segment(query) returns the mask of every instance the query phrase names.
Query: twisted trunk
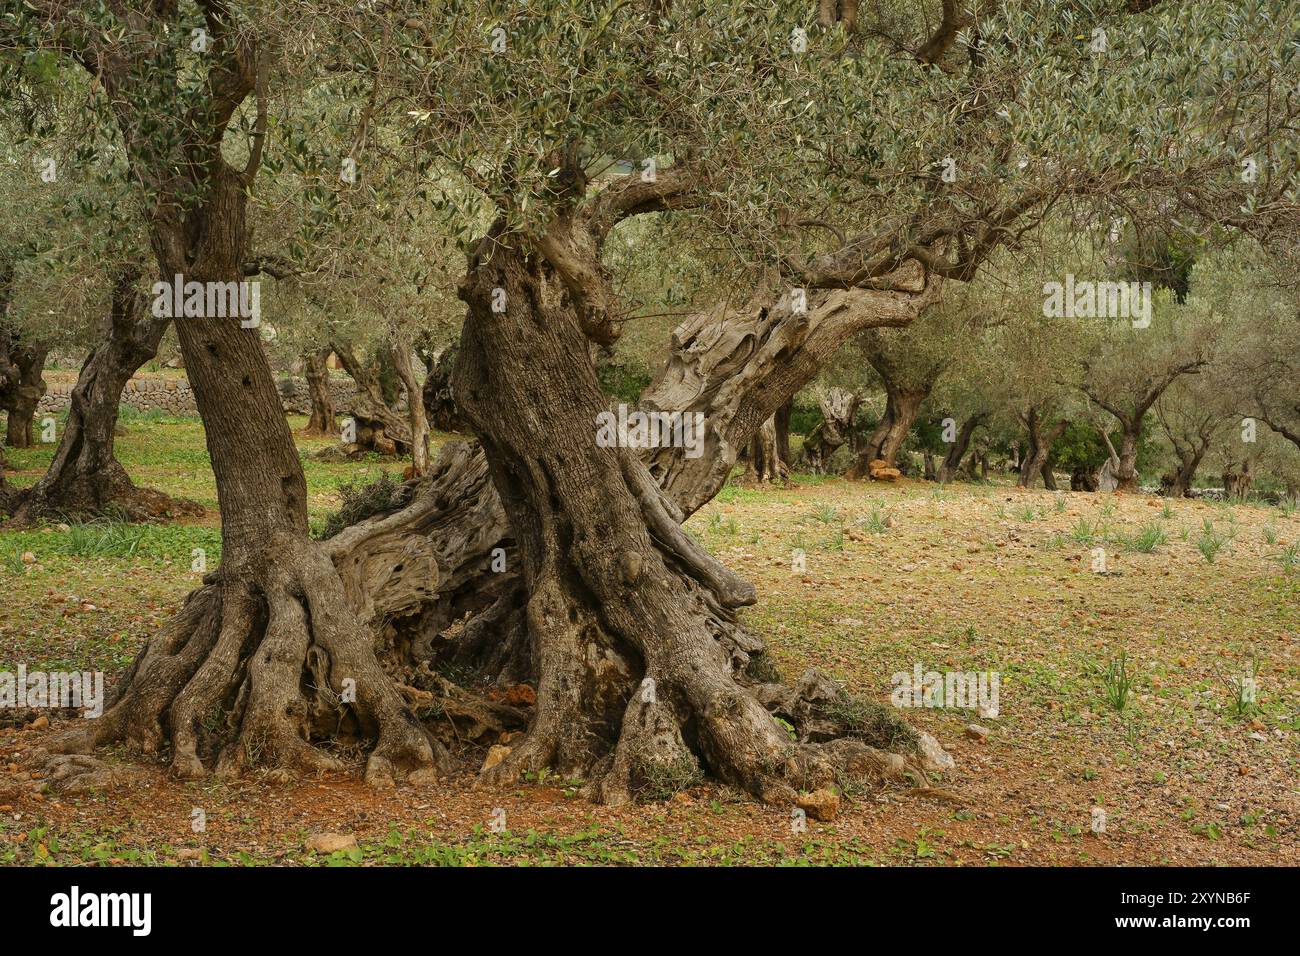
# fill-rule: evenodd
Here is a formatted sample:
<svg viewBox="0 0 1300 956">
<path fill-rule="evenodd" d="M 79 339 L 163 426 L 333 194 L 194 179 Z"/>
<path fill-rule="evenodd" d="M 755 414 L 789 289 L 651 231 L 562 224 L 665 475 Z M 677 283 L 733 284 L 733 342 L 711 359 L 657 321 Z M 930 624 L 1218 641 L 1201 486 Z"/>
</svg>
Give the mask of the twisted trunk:
<svg viewBox="0 0 1300 956">
<path fill-rule="evenodd" d="M 1171 476 L 1166 488 L 1167 496 L 1176 498 L 1190 497 L 1195 475 L 1204 456 L 1208 450 L 1209 439 L 1178 445 L 1175 450 L 1178 458 L 1178 463 Z"/>
<path fill-rule="evenodd" d="M 887 385 L 887 398 L 885 414 L 866 446 L 862 449 L 847 473 L 849 478 L 864 478 L 870 473 L 870 462 L 876 460 L 884 461 L 887 467 L 898 467 L 898 458 L 903 445 L 929 392 L 929 388 L 918 389 Z"/>
<path fill-rule="evenodd" d="M 957 475 L 975 432 L 984 422 L 987 416 L 984 412 L 967 417 L 959 428 L 954 440 L 950 445 L 938 470 L 938 482 L 947 484 Z"/>
<path fill-rule="evenodd" d="M 458 346 L 450 345 L 425 358 L 427 372 L 423 392 L 423 402 L 427 416 L 432 426 L 440 431 L 462 433 L 467 432 L 467 426 L 457 408 L 451 383 Z"/>
<path fill-rule="evenodd" d="M 607 802 L 624 802 L 662 777 L 707 771 L 767 800 L 791 801 L 796 790 L 828 785 L 840 774 L 897 773 L 904 760 L 859 740 L 842 739 L 824 744 L 792 741 L 743 680 L 745 666 L 761 644 L 736 624 L 734 609 L 756 600 L 753 588 L 720 564 L 680 528 L 683 512 L 655 480 L 653 454 L 646 460 L 627 447 L 597 440 L 597 417 L 606 409 L 579 316 L 547 263 L 496 232 L 479 244 L 459 293 L 469 307 L 453 381 L 459 405 L 481 440 L 488 467 L 513 531 L 526 599 L 522 608 L 536 663 L 537 711 L 525 739 L 485 777 L 503 783 L 544 768 L 590 780 L 590 794 Z M 496 290 L 505 290 L 505 311 L 491 309 Z"/>
<path fill-rule="evenodd" d="M 856 394 L 840 388 L 831 388 L 821 392 L 818 397 L 822 420 L 809 434 L 805 440 L 803 451 L 805 461 L 810 471 L 816 474 L 824 474 L 833 453 L 850 440 L 857 411 L 860 404 L 860 397 Z"/>
<path fill-rule="evenodd" d="M 1064 432 L 1068 425 L 1068 420 L 1053 420 L 1051 413 L 1037 407 L 1031 407 L 1021 418 L 1028 431 L 1028 451 L 1022 463 L 1018 484 L 1022 488 L 1031 488 L 1041 474 L 1046 488 L 1055 490 L 1055 479 L 1049 468 L 1052 445 Z"/>
<path fill-rule="evenodd" d="M 332 349 L 357 387 L 352 402 L 350 411 L 355 427 L 354 451 L 369 451 L 384 455 L 402 455 L 410 453 L 413 447 L 409 421 L 388 405 L 376 370 L 359 360 L 349 344 L 335 343 Z"/>
<path fill-rule="evenodd" d="M 1228 462 L 1222 474 L 1222 479 L 1225 491 L 1225 496 L 1228 500 L 1241 501 L 1247 497 L 1253 484 L 1254 472 L 1254 462 L 1248 457 L 1242 460 L 1239 471 L 1235 462 Z"/>
</svg>

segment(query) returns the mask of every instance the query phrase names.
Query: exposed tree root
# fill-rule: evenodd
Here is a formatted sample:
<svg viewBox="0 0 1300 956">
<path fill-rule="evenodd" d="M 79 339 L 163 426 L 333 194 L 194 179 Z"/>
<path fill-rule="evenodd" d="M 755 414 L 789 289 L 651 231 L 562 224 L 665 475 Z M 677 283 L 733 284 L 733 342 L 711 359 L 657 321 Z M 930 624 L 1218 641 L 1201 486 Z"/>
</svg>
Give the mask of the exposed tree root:
<svg viewBox="0 0 1300 956">
<path fill-rule="evenodd" d="M 222 776 L 261 766 L 313 773 L 344 769 L 346 762 L 323 747 L 325 741 L 369 744 L 364 778 L 374 786 L 387 787 L 402 779 L 423 784 L 448 765 L 445 750 L 417 720 L 393 680 L 380 665 L 364 615 L 376 606 L 359 609 L 349 603 L 344 582 L 325 548 L 285 537 L 270 543 L 268 565 L 255 581 L 214 579 L 190 595 L 181 611 L 151 640 L 119 683 L 111 705 L 100 718 L 68 731 L 48 744 L 50 752 L 84 754 L 117 741 L 140 753 L 160 755 L 169 749 L 173 771 L 182 778 L 201 778 L 213 768 Z M 380 588 L 381 601 L 393 592 Z M 424 573 L 437 573 L 426 563 Z"/>
</svg>

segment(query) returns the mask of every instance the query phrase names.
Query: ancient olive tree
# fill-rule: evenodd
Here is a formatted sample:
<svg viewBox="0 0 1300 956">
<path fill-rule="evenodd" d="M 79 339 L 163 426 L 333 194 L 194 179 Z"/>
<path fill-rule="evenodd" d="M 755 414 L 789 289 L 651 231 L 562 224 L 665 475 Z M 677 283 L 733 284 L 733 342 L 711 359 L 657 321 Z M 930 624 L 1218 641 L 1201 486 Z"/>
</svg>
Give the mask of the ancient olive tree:
<svg viewBox="0 0 1300 956">
<path fill-rule="evenodd" d="M 456 403 L 480 445 L 453 444 L 393 509 L 347 527 L 323 543 L 308 537 L 303 475 L 256 331 L 207 315 L 175 322 L 217 475 L 223 534 L 222 564 L 142 653 L 94 729 L 61 739 L 63 750 L 123 740 L 150 753 L 165 749 L 182 775 L 261 764 L 311 770 L 341 766 L 327 748 L 342 737 L 366 743 L 368 780 L 426 777 L 444 753 L 410 705 L 438 688 L 444 713 L 486 710 L 428 667 L 462 655 L 488 680 L 526 678 L 538 691 L 525 738 L 484 778 L 501 781 L 544 767 L 589 780 L 592 796 L 613 802 L 634 796 L 649 779 L 709 773 L 768 800 L 789 800 L 798 789 L 944 764 L 943 752 L 883 709 L 864 706 L 814 674 L 789 689 L 763 665 L 762 643 L 737 617 L 757 594 L 680 528 L 724 483 L 739 450 L 855 332 L 913 322 L 948 282 L 969 281 L 998 247 L 1019 241 L 1061 197 L 1115 196 L 1232 169 L 1206 125 L 1204 142 L 1183 143 L 1184 126 L 1152 119 L 1144 94 L 1154 87 L 1205 110 L 1274 37 L 1262 24 L 1222 45 L 1220 4 L 1179 34 L 1170 16 L 1101 11 L 1115 31 L 1105 60 L 1074 38 L 1100 16 L 1092 5 L 1004 4 L 983 9 L 979 29 L 899 48 L 897 36 L 812 30 L 806 4 L 537 4 L 506 13 L 469 0 L 418 7 L 405 20 L 350 5 L 316 21 L 312 3 L 284 15 L 263 4 L 28 4 L 0 26 L 0 41 L 66 52 L 94 76 L 127 150 L 160 275 L 204 283 L 236 282 L 255 252 L 248 207 L 264 158 L 276 161 L 269 111 L 307 83 L 315 64 L 365 75 L 357 115 L 407 145 L 412 189 L 473 230 L 457 291 L 467 310 L 451 381 Z M 624 222 L 649 215 L 680 218 L 682 242 L 731 246 L 734 269 L 752 276 L 749 294 L 703 308 L 674 331 L 668 359 L 638 406 L 675 437 L 611 433 L 591 353 L 618 340 L 625 312 L 602 252 Z M 919 32 L 906 15 L 888 26 Z M 203 33 L 202 51 L 180 40 Z"/>
</svg>

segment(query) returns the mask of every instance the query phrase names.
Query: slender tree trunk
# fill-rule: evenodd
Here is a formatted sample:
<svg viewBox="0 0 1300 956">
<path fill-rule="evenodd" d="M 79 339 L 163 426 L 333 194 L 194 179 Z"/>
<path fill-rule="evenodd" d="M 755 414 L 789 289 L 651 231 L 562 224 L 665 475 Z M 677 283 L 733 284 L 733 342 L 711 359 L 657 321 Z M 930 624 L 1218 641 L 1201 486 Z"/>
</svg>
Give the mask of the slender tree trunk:
<svg viewBox="0 0 1300 956">
<path fill-rule="evenodd" d="M 923 450 L 923 474 L 926 481 L 938 481 L 938 468 L 936 462 L 936 457 L 930 449 L 927 448 Z"/>
<path fill-rule="evenodd" d="M 429 428 L 422 392 L 417 382 L 412 363 L 410 349 L 398 343 L 391 348 L 392 361 L 406 392 L 410 426 L 412 457 L 411 474 L 407 477 L 421 477 L 427 474 L 429 469 Z"/>
<path fill-rule="evenodd" d="M 1141 435 L 1141 420 L 1134 423 L 1124 423 L 1118 454 L 1118 469 L 1116 475 L 1117 484 L 1116 491 L 1134 493 L 1139 491 L 1139 478 L 1136 467 L 1136 461 Z"/>
<path fill-rule="evenodd" d="M 333 436 L 337 434 L 336 413 L 331 390 L 327 359 L 332 350 L 328 347 L 306 351 L 303 355 L 303 365 L 311 406 L 311 413 L 305 432 L 310 435 Z"/>
<path fill-rule="evenodd" d="M 781 406 L 773 417 L 776 434 L 777 453 L 784 469 L 788 472 L 792 458 L 790 448 L 790 424 L 793 407 L 793 398 Z"/>
</svg>

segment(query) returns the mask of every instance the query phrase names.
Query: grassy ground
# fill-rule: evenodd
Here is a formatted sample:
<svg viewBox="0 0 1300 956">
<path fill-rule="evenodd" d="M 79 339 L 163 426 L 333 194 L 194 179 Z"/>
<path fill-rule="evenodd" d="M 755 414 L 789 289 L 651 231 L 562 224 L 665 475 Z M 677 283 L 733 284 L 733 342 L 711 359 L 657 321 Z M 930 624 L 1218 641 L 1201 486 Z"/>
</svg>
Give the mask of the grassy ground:
<svg viewBox="0 0 1300 956">
<path fill-rule="evenodd" d="M 473 754 L 451 779 L 433 788 L 379 793 L 346 776 L 273 787 L 256 779 L 179 784 L 156 767 L 129 761 L 129 784 L 111 793 L 61 798 L 14 785 L 25 774 L 20 755 L 41 740 L 42 730 L 0 726 L 0 862 L 423 863 L 1044 864 L 1300 864 L 1300 515 L 1275 508 L 1069 493 L 1023 492 L 1001 486 L 878 485 L 804 478 L 792 487 L 765 491 L 731 486 L 687 525 L 709 548 L 759 586 L 760 601 L 744 617 L 765 639 L 786 679 L 815 665 L 876 700 L 888 701 L 892 674 L 914 670 L 999 672 L 999 717 L 979 718 L 972 711 L 917 709 L 906 715 L 952 751 L 958 767 L 925 793 L 902 787 L 852 798 L 837 820 L 793 833 L 788 810 L 763 807 L 710 784 L 661 803 L 616 809 L 592 807 L 561 782 L 546 781 L 495 791 L 472 790 Z M 126 663 L 198 580 L 191 568 L 196 547 L 213 563 L 220 545 L 214 515 L 200 523 L 170 527 L 88 525 L 0 534 L 0 669 L 115 669 Z M 215 507 L 215 490 L 196 421 L 128 419 L 120 455 L 138 482 Z M 379 471 L 385 463 L 324 464 L 306 461 L 313 521 L 335 506 L 339 483 Z M 323 831 L 356 835 L 358 847 L 325 855 L 305 849 L 308 838 Z M 36 479 L 50 452 L 11 453 L 19 484 Z M 1239 701 L 1237 679 L 1253 672 L 1259 689 L 1256 704 Z M 1105 834 L 1089 829 L 1094 806 L 1108 813 Z M 507 832 L 492 833 L 488 821 L 503 810 Z M 1096 548 L 1104 549 L 1107 574 L 1093 572 Z M 196 807 L 206 813 L 206 831 L 193 830 Z M 975 721 L 989 731 L 980 741 L 966 727 Z"/>
</svg>

